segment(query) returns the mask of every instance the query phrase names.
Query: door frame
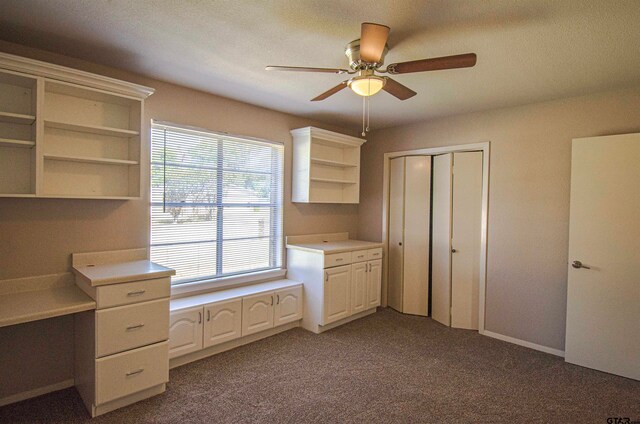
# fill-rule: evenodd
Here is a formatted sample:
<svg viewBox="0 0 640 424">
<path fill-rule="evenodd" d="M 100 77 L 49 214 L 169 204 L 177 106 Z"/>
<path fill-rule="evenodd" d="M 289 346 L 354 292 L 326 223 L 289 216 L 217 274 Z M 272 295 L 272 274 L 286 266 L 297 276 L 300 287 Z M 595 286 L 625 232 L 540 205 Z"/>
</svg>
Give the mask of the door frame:
<svg viewBox="0 0 640 424">
<path fill-rule="evenodd" d="M 387 307 L 388 275 L 388 261 L 389 189 L 390 181 L 389 168 L 391 159 L 404 156 L 430 156 L 458 152 L 483 151 L 482 200 L 481 226 L 480 264 L 479 271 L 479 310 L 478 329 L 481 334 L 485 330 L 485 323 L 486 283 L 487 261 L 488 220 L 489 180 L 490 146 L 490 141 L 476 143 L 446 146 L 384 153 L 383 172 L 382 224 L 383 260 L 382 287 L 382 306 Z"/>
</svg>

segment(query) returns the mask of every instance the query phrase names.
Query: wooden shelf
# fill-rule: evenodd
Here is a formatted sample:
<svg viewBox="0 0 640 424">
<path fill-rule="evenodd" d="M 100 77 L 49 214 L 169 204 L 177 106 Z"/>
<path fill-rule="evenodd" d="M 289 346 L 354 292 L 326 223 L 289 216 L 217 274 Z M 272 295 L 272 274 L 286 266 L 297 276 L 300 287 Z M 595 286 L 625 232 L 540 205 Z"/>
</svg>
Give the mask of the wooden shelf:
<svg viewBox="0 0 640 424">
<path fill-rule="evenodd" d="M 0 138 L 0 147 L 12 147 L 27 148 L 31 148 L 35 146 L 35 142 L 33 141 L 21 140 L 14 139 Z"/>
<path fill-rule="evenodd" d="M 101 195 L 97 195 L 63 194 L 52 194 L 44 193 L 37 196 L 40 198 L 65 199 L 76 199 L 99 200 L 133 200 L 140 199 L 140 196 L 123 196 Z M 35 195 L 30 196 L 35 198 Z M 16 197 L 12 195 L 11 197 Z M 27 197 L 26 195 L 22 197 Z"/>
<path fill-rule="evenodd" d="M 45 120 L 45 127 L 80 132 L 110 136 L 127 138 L 139 135 L 139 131 L 117 128 L 79 124 L 49 120 Z"/>
<path fill-rule="evenodd" d="M 0 122 L 9 123 L 20 124 L 24 124 L 28 125 L 33 124 L 36 118 L 34 115 L 30 115 L 20 114 L 5 112 L 0 111 Z"/>
<path fill-rule="evenodd" d="M 71 162 L 92 163 L 96 164 L 119 165 L 125 166 L 132 165 L 138 165 L 140 162 L 128 160 L 116 159 L 93 157 L 71 156 L 62 155 L 44 154 L 45 159 Z"/>
<path fill-rule="evenodd" d="M 339 184 L 356 184 L 358 183 L 354 181 L 335 179 L 323 178 L 319 178 L 311 177 L 310 180 L 316 182 L 334 183 Z"/>
<path fill-rule="evenodd" d="M 317 158 L 311 158 L 311 163 L 322 165 L 343 168 L 347 168 L 356 167 L 359 165 L 339 161 L 329 160 Z"/>
</svg>

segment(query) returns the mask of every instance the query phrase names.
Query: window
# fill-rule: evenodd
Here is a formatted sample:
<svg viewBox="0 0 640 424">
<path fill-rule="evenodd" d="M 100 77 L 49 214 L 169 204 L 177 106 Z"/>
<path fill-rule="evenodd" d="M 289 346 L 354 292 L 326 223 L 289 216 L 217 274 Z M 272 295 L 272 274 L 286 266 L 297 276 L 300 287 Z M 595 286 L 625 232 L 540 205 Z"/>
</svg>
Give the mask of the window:
<svg viewBox="0 0 640 424">
<path fill-rule="evenodd" d="M 281 268 L 282 256 L 282 212 L 283 146 L 279 144 L 156 122 L 152 125 L 151 180 L 151 260 L 176 270 L 172 283 L 176 284 L 271 269 Z"/>
</svg>

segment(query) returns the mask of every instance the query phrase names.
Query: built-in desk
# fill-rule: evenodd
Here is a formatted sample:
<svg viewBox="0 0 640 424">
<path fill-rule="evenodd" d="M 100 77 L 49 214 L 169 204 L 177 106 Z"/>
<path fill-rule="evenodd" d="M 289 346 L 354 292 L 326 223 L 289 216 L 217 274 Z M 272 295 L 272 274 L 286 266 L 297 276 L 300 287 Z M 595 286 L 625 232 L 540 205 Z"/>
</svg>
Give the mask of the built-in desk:
<svg viewBox="0 0 640 424">
<path fill-rule="evenodd" d="M 75 285 L 72 275 L 68 273 L 0 281 L 0 327 L 14 325 L 96 309 L 96 302 Z"/>
</svg>

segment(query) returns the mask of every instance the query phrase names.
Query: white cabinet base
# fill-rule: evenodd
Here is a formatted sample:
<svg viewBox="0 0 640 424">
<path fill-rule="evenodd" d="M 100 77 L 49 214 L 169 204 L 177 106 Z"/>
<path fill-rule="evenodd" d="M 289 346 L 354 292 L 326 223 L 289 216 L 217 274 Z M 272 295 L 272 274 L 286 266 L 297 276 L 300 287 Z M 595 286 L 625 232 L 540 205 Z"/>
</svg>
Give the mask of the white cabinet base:
<svg viewBox="0 0 640 424">
<path fill-rule="evenodd" d="M 161 384 L 136 393 L 122 398 L 116 399 L 110 402 L 105 403 L 98 406 L 92 405 L 91 410 L 91 414 L 92 418 L 115 410 L 154 396 L 163 393 L 166 389 L 166 383 Z"/>
<path fill-rule="evenodd" d="M 177 367 L 220 353 L 272 336 L 300 326 L 300 320 L 298 320 L 257 333 L 226 342 L 184 355 L 170 359 L 169 368 L 171 369 Z"/>
<path fill-rule="evenodd" d="M 302 326 L 304 329 L 312 332 L 318 334 L 322 333 L 350 322 L 364 317 L 373 314 L 377 311 L 377 308 L 372 308 L 356 314 L 355 314 L 343 319 L 331 323 L 323 326 L 314 324 L 310 322 L 303 321 Z"/>
</svg>

